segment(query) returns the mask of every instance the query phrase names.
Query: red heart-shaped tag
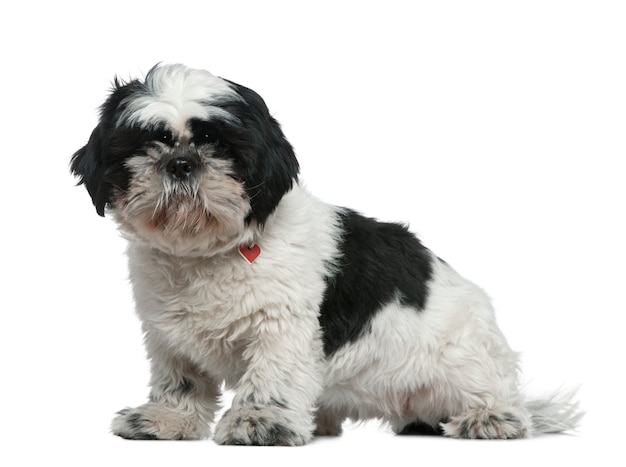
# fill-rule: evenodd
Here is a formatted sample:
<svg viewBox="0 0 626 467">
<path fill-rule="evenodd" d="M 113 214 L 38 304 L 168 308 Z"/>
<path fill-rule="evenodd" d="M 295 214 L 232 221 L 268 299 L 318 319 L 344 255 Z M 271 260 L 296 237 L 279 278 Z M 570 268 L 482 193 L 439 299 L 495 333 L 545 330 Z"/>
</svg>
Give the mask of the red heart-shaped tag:
<svg viewBox="0 0 626 467">
<path fill-rule="evenodd" d="M 242 257 L 251 265 L 261 253 L 261 248 L 256 244 L 250 245 L 252 246 L 244 245 L 240 246 L 239 251 Z"/>
</svg>

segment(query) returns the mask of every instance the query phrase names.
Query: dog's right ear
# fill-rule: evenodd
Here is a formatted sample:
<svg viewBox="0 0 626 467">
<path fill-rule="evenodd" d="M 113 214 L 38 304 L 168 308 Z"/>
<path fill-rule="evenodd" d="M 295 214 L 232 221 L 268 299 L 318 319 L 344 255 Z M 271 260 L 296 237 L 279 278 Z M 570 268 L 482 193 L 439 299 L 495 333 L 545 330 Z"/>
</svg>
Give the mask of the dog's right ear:
<svg viewBox="0 0 626 467">
<path fill-rule="evenodd" d="M 111 197 L 113 186 L 107 179 L 107 172 L 115 161 L 111 160 L 111 136 L 115 130 L 119 113 L 123 111 L 128 101 L 136 94 L 144 91 L 144 84 L 137 80 L 133 80 L 127 83 L 120 80 L 116 77 L 113 82 L 111 93 L 100 109 L 100 122 L 93 131 L 86 145 L 74 153 L 71 160 L 71 172 L 79 178 L 79 184 L 84 184 L 88 191 L 98 214 L 104 216 L 105 208 Z"/>
<path fill-rule="evenodd" d="M 100 216 L 104 216 L 104 210 L 108 200 L 111 187 L 105 180 L 105 173 L 103 157 L 103 147 L 102 122 L 93 131 L 87 144 L 73 154 L 71 161 L 71 170 L 73 174 L 79 178 L 79 184 L 84 184 L 91 197 L 97 212 Z"/>
</svg>

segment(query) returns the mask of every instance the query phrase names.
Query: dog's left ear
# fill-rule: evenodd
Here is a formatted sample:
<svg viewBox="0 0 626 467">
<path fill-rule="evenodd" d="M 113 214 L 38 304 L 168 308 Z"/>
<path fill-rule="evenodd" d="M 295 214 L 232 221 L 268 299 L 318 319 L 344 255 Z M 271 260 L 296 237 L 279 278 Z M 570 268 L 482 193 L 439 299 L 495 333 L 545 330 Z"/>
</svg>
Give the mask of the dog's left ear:
<svg viewBox="0 0 626 467">
<path fill-rule="evenodd" d="M 240 102 L 233 104 L 233 108 L 226 106 L 230 112 L 237 116 L 245 129 L 245 137 L 241 138 L 240 144 L 235 144 L 241 157 L 245 162 L 243 173 L 251 201 L 252 210 L 247 220 L 255 219 L 260 225 L 264 223 L 269 215 L 273 212 L 285 193 L 289 191 L 298 179 L 299 165 L 292 147 L 284 135 L 279 124 L 271 115 L 264 101 L 255 91 L 235 83 L 230 82 L 245 103 L 242 107 Z"/>
<path fill-rule="evenodd" d="M 84 184 L 91 197 L 97 212 L 100 216 L 104 216 L 104 210 L 109 198 L 110 185 L 104 179 L 103 143 L 102 128 L 100 123 L 93 131 L 87 144 L 72 155 L 71 163 L 71 170 L 73 174 L 79 178 L 79 184 Z"/>
</svg>

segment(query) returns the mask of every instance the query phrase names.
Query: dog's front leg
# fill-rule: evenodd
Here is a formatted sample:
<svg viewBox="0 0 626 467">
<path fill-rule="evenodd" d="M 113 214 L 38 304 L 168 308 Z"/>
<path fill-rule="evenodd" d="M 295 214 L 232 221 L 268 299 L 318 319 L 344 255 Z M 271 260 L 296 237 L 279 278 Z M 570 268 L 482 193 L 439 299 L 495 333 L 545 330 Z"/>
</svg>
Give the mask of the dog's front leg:
<svg viewBox="0 0 626 467">
<path fill-rule="evenodd" d="M 283 445 L 292 446 L 306 444 L 311 438 L 315 427 L 314 418 L 315 403 L 321 391 L 321 357 L 322 353 L 317 319 L 312 316 L 295 315 L 289 310 L 264 310 L 259 313 L 260 322 L 255 327 L 255 334 L 243 355 L 249 366 L 241 379 L 231 407 L 223 416 L 215 429 L 215 441 L 219 444 L 267 445 Z"/>
<path fill-rule="evenodd" d="M 151 361 L 151 389 L 149 402 L 136 408 L 128 408 L 119 412 L 112 424 L 112 433 L 127 439 L 179 439 L 206 439 L 210 434 L 209 424 L 213 421 L 215 413 L 219 408 L 220 389 L 218 383 L 208 375 L 200 371 L 185 358 L 168 352 L 167 347 L 156 342 L 155 334 L 148 331 L 146 335 L 147 350 Z"/>
</svg>

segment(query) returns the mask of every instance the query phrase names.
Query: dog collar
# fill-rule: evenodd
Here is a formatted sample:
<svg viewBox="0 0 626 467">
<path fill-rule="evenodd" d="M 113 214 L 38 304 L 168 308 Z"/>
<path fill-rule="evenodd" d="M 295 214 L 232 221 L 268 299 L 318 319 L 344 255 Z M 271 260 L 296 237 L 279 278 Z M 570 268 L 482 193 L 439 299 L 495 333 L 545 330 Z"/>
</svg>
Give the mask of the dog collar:
<svg viewBox="0 0 626 467">
<path fill-rule="evenodd" d="M 258 244 L 253 244 L 249 245 L 241 245 L 239 248 L 239 252 L 242 257 L 250 264 L 254 262 L 260 254 L 261 250 Z"/>
</svg>

